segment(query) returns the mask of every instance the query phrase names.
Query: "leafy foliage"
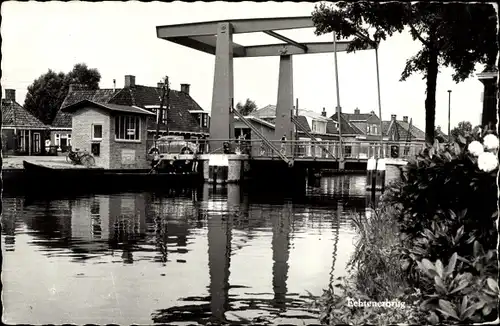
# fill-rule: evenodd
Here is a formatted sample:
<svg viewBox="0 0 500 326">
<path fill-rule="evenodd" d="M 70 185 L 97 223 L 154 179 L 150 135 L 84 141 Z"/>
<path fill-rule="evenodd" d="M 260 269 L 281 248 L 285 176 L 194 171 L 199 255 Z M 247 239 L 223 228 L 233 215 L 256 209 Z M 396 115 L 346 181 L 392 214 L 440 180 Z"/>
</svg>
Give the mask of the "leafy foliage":
<svg viewBox="0 0 500 326">
<path fill-rule="evenodd" d="M 236 108 L 239 112 L 245 116 L 248 115 L 257 109 L 257 107 L 256 103 L 248 98 L 247 98 L 244 104 L 240 103 L 242 102 L 237 103 Z"/>
<path fill-rule="evenodd" d="M 474 323 L 494 320 L 498 313 L 498 299 L 500 294 L 496 280 L 498 271 L 497 264 L 496 250 L 491 250 L 485 254 L 477 240 L 474 244 L 474 258 L 472 262 L 461 257 L 454 253 L 445 267 L 439 258 L 434 264 L 427 259 L 423 259 L 418 265 L 420 270 L 428 284 L 432 285 L 433 289 L 424 295 L 425 299 L 420 304 L 421 309 L 428 313 L 427 321 L 434 324 L 450 321 L 464 323 Z M 474 273 L 464 272 L 464 267 L 474 267 Z"/>
<path fill-rule="evenodd" d="M 57 73 L 49 69 L 48 72 L 42 75 L 38 78 L 29 86 L 24 105 L 26 109 L 43 122 L 47 124 L 51 123 L 68 93 L 69 85 L 73 83 L 84 85 L 91 90 L 99 88 L 99 83 L 101 76 L 97 69 L 89 69 L 85 63 L 79 63 L 74 66 L 73 70 L 66 74 L 62 72 Z"/>
<path fill-rule="evenodd" d="M 459 143 L 454 143 L 443 146 L 436 144 L 428 149 L 407 165 L 404 175 L 405 181 L 400 192 L 393 195 L 392 201 L 401 203 L 404 208 L 399 216 L 401 231 L 407 234 L 411 240 L 416 237 L 420 237 L 426 228 L 432 232 L 432 221 L 447 221 L 440 226 L 446 229 L 446 233 L 455 235 L 460 227 L 464 226 L 464 233 L 482 240 L 488 248 L 492 248 L 496 245 L 497 237 L 495 229 L 495 222 L 497 215 L 497 206 L 496 171 L 486 172 L 479 170 L 476 158 L 472 157 L 464 148 L 477 137 L 481 139 L 482 135 L 468 135 L 468 138 L 459 137 Z"/>
<path fill-rule="evenodd" d="M 405 80 L 414 73 L 422 73 L 427 82 L 427 96 L 425 101 L 426 119 L 426 139 L 431 145 L 434 141 L 435 102 L 437 75 L 441 66 L 454 68 L 453 80 L 458 83 L 472 75 L 476 63 L 494 66 L 498 51 L 497 36 L 497 16 L 493 6 L 485 3 L 452 3 L 446 4 L 435 2 L 370 2 L 366 1 L 350 2 L 341 1 L 332 5 L 323 4 L 316 6 L 312 16 L 316 29 L 316 34 L 320 35 L 336 31 L 338 39 L 352 38 L 348 51 L 366 49 L 371 46 L 378 47 L 378 43 L 397 32 L 409 31 L 413 39 L 422 43 L 422 49 L 408 59 L 400 79 Z"/>
<path fill-rule="evenodd" d="M 461 136 L 465 138 L 470 136 L 471 135 L 473 130 L 472 125 L 470 122 L 466 121 L 461 121 L 463 122 L 459 122 L 458 126 L 452 129 L 451 131 L 451 135 L 454 142 L 459 142 L 459 136 Z"/>
</svg>

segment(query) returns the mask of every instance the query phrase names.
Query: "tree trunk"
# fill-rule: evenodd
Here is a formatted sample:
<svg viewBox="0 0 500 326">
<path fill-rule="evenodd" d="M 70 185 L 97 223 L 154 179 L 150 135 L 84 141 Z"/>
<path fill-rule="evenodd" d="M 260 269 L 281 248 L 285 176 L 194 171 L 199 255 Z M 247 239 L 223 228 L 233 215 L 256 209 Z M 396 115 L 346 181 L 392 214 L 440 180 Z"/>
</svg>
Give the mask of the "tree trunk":
<svg viewBox="0 0 500 326">
<path fill-rule="evenodd" d="M 438 70 L 438 52 L 430 48 L 429 59 L 427 65 L 427 84 L 425 106 L 426 126 L 425 131 L 426 137 L 426 142 L 432 144 L 434 143 L 435 135 L 435 119 L 436 97 L 436 90 Z"/>
</svg>

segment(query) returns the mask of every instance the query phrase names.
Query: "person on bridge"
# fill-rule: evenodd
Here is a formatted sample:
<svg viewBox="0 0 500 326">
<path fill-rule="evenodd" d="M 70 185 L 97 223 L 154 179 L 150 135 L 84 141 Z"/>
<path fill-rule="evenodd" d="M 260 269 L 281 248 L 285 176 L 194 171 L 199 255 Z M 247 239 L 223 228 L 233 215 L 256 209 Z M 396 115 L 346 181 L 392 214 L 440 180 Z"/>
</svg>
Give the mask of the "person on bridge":
<svg viewBox="0 0 500 326">
<path fill-rule="evenodd" d="M 285 133 L 281 139 L 281 152 L 284 156 L 286 153 L 286 147 L 285 147 L 287 139 L 286 136 L 286 135 Z"/>
</svg>

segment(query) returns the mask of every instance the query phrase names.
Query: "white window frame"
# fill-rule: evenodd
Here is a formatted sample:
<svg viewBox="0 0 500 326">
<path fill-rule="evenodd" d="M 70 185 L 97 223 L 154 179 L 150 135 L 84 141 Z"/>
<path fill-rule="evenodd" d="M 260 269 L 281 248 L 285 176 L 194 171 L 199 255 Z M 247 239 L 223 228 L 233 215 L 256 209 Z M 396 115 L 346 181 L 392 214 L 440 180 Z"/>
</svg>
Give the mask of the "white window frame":
<svg viewBox="0 0 500 326">
<path fill-rule="evenodd" d="M 202 113 L 203 127 L 208 127 L 208 113 Z"/>
<path fill-rule="evenodd" d="M 116 115 L 115 118 L 115 141 L 122 142 L 141 142 L 141 119 L 139 116 L 129 115 Z M 128 134 L 128 131 L 134 129 L 134 136 Z"/>
<path fill-rule="evenodd" d="M 102 141 L 103 127 L 103 125 L 101 124 L 92 124 L 91 131 L 91 139 L 94 141 Z M 96 126 L 100 126 L 101 128 L 101 137 L 95 137 L 95 128 Z"/>
<path fill-rule="evenodd" d="M 55 134 L 55 138 L 54 141 L 55 145 L 59 147 L 60 145 L 60 134 Z"/>
<path fill-rule="evenodd" d="M 71 141 L 72 137 L 71 139 L 71 134 L 67 134 L 67 140 L 68 146 L 71 146 Z"/>
</svg>

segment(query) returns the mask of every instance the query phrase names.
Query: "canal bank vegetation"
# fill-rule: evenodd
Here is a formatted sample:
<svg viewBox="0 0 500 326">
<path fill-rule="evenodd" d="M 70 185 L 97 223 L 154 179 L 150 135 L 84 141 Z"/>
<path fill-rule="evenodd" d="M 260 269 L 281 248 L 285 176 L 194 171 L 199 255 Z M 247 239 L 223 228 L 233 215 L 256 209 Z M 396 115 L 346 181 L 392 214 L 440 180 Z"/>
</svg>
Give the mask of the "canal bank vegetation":
<svg viewBox="0 0 500 326">
<path fill-rule="evenodd" d="M 498 137 L 493 132 L 476 130 L 458 138 L 458 142 L 444 145 L 437 144 L 427 149 L 406 166 L 401 180 L 391 185 L 382 196 L 378 206 L 370 215 L 353 217 L 353 221 L 358 237 L 355 253 L 349 263 L 350 277 L 338 278 L 317 301 L 321 314 L 320 319 L 323 324 L 452 324 L 466 324 L 493 321 L 498 317 L 498 257 L 497 245 L 498 193 L 497 186 L 498 162 Z"/>
</svg>

